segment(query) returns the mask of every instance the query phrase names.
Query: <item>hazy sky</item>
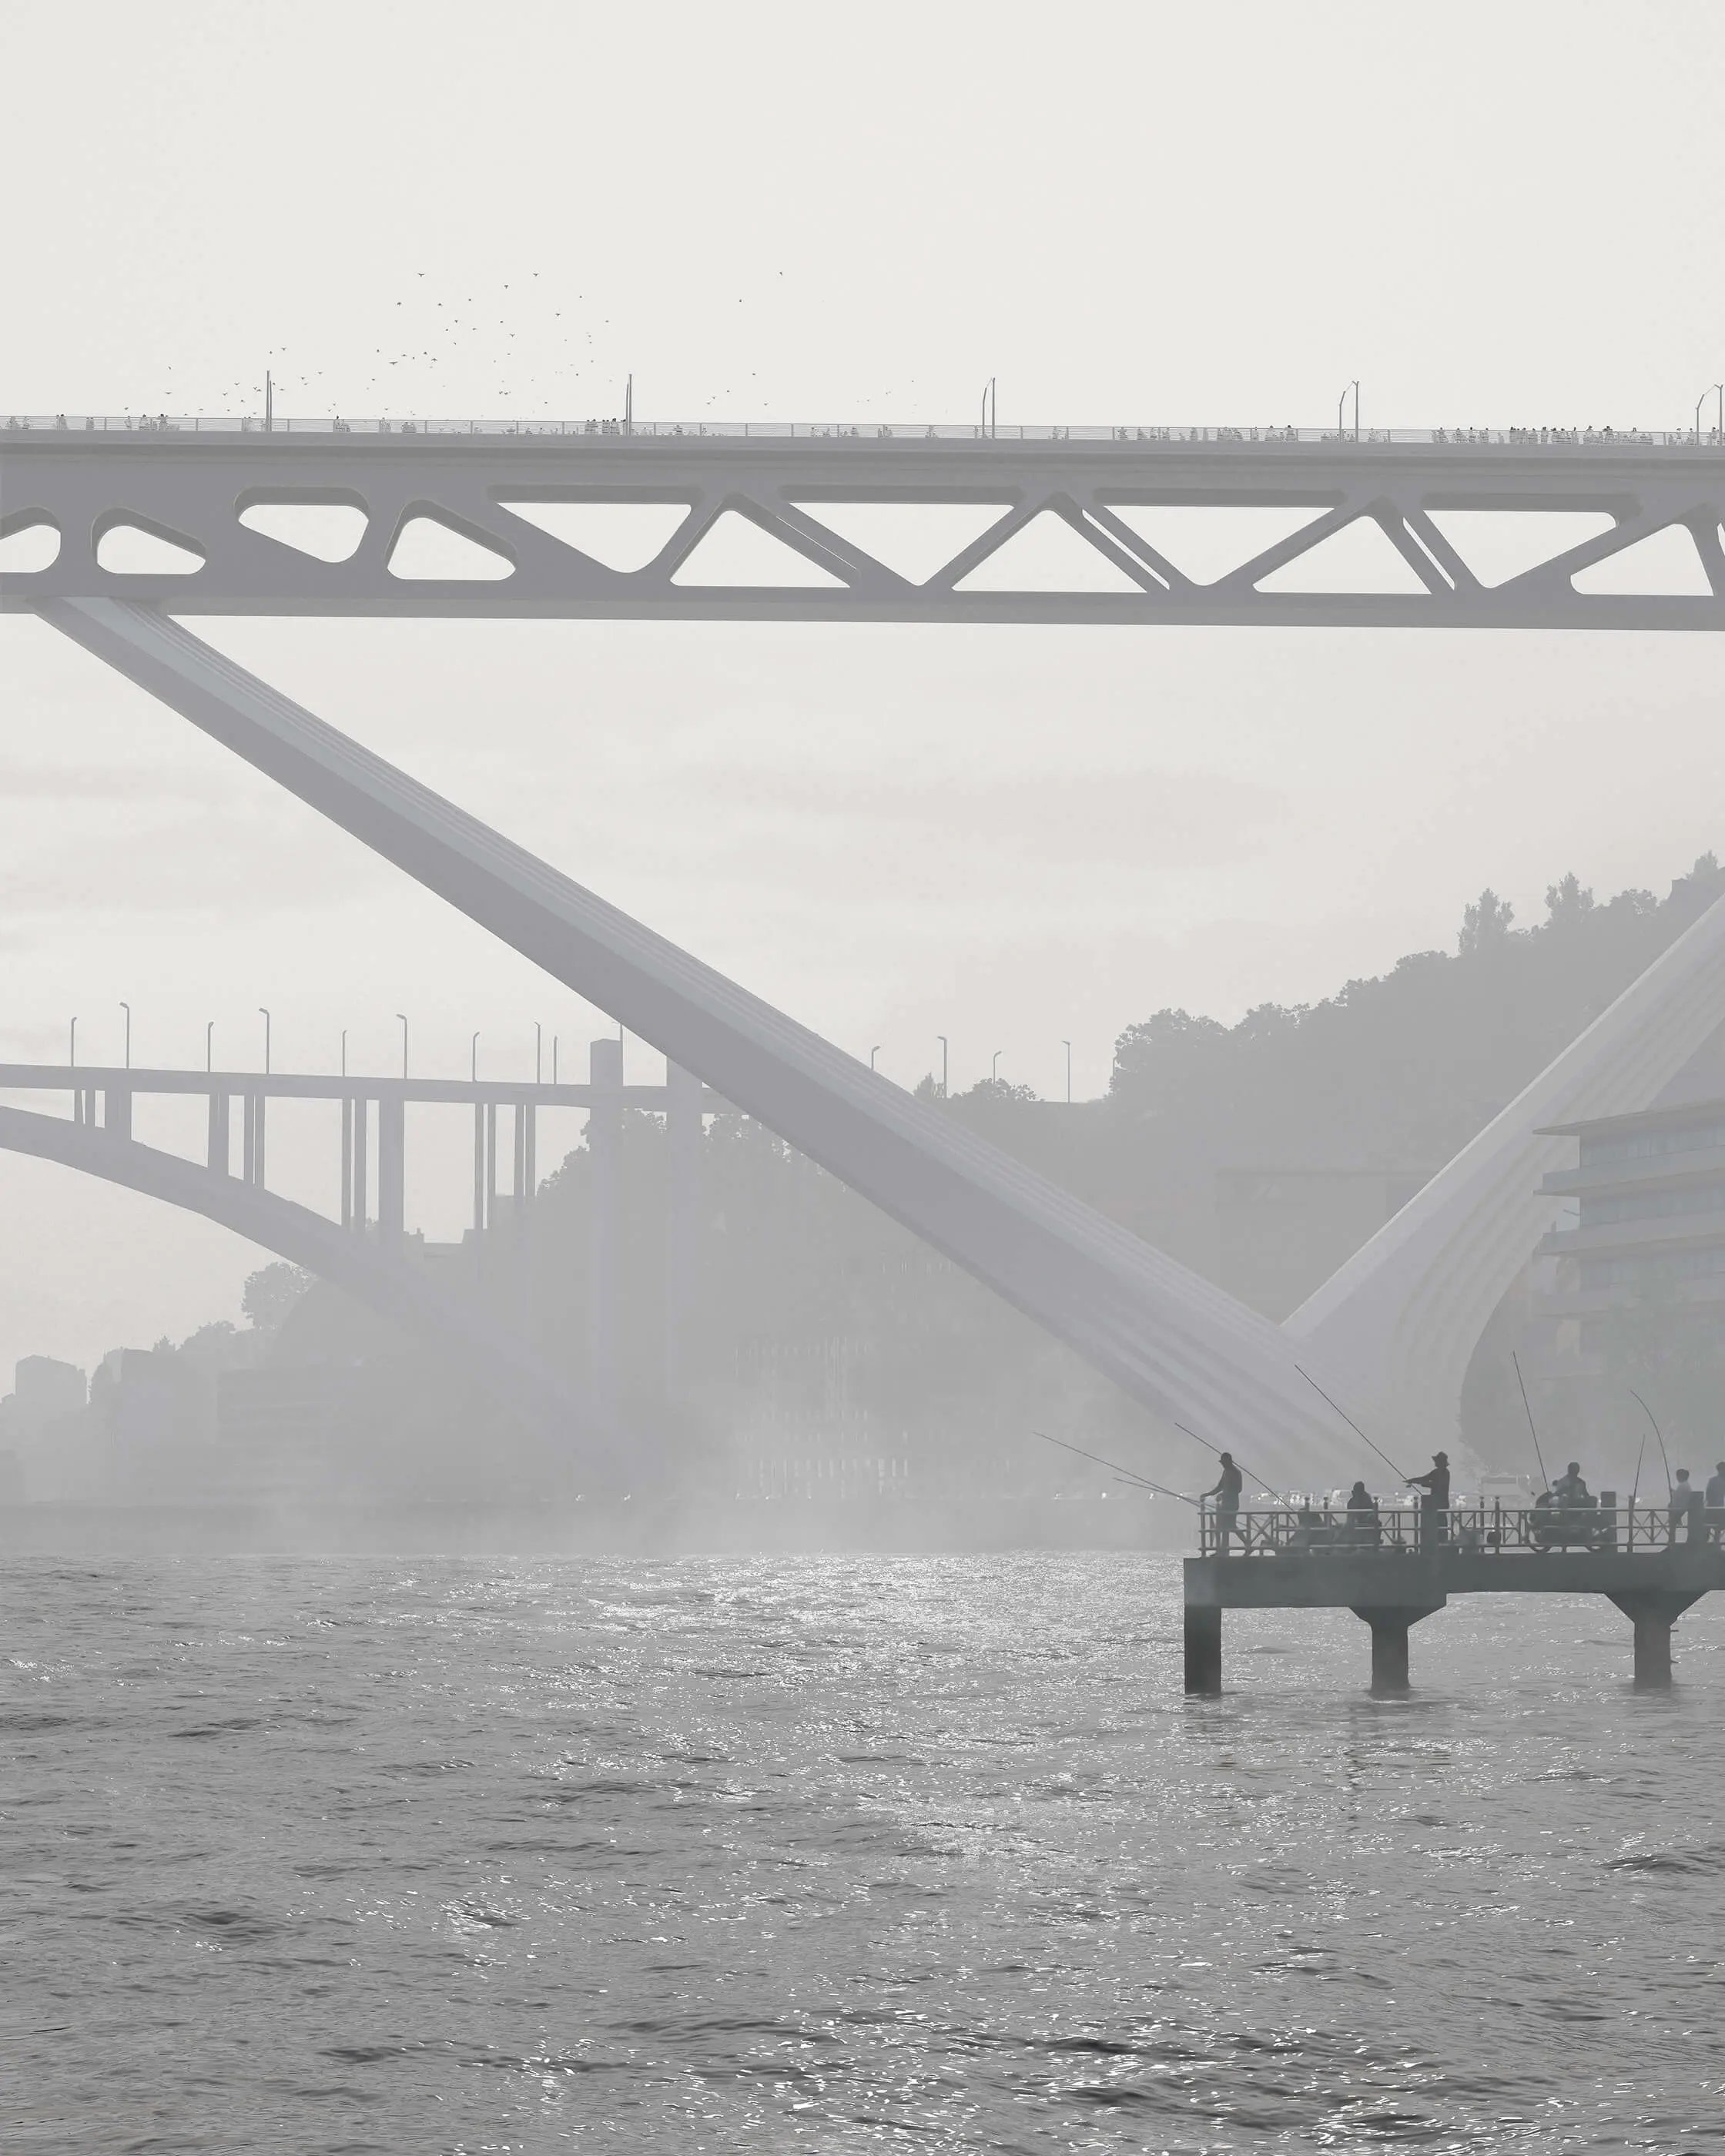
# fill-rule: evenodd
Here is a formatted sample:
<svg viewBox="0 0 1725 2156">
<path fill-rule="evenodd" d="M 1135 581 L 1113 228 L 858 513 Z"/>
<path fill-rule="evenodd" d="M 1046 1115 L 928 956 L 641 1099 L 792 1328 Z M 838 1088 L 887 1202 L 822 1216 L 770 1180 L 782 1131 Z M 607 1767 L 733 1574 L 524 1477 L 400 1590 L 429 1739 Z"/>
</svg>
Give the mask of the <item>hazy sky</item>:
<svg viewBox="0 0 1725 2156">
<path fill-rule="evenodd" d="M 1710 0 L 1410 8 L 1322 4 L 809 8 L 115 3 L 8 0 L 0 23 L 12 94 L 0 154 L 8 217 L 0 410 L 231 410 L 257 406 L 267 365 L 290 411 L 580 417 L 616 410 L 632 369 L 639 416 L 966 420 L 995 375 L 1002 421 L 1323 423 L 1357 375 L 1367 424 L 1682 424 L 1725 367 L 1725 12 Z M 1464 902 L 1489 880 L 1533 919 L 1553 879 L 1658 886 L 1725 834 L 1719 747 L 1725 653 L 1717 639 L 747 625 L 223 622 L 206 631 L 224 649 L 648 921 L 908 1083 L 952 1040 L 955 1086 L 988 1070 L 1056 1092 L 1070 1036 L 1079 1091 L 1101 1088 L 1119 1029 L 1169 1002 L 1230 1018 L 1258 1000 L 1301 1001 L 1453 936 Z M 355 1065 L 392 1068 L 407 1010 L 418 1069 L 461 1072 L 475 1026 L 487 1069 L 531 1070 L 534 1025 L 584 1042 L 599 1019 L 42 625 L 0 620 L 0 1056 L 57 1057 L 74 1011 L 84 1055 L 118 1055 L 121 997 L 133 1004 L 136 1060 L 197 1062 L 212 1017 L 220 1061 L 255 1065 L 269 1004 L 279 1064 L 332 1069 L 343 1025 Z M 0 1155 L 0 1368 L 37 1348 L 78 1358 L 228 1314 L 257 1255 L 209 1226 Z M 425 1137 L 413 1211 L 434 1233 L 459 1229 L 465 1133 Z M 275 1155 L 290 1194 L 333 1203 L 333 1162 L 286 1125 Z"/>
</svg>

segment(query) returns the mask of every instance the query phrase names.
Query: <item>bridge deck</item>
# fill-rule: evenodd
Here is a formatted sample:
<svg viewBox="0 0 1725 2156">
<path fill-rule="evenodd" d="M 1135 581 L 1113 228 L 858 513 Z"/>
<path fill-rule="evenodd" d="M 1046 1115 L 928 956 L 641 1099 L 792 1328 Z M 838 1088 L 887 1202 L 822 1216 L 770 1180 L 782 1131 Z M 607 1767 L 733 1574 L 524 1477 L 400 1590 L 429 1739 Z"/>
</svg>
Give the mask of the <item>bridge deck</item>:
<svg viewBox="0 0 1725 2156">
<path fill-rule="evenodd" d="M 32 426 L 0 431 L 7 506 L 0 534 L 42 525 L 59 535 L 52 561 L 0 572 L 0 611 L 71 598 L 123 598 L 194 613 L 1257 624 L 1630 629 L 1725 629 L 1725 449 L 1704 438 L 1564 442 L 1253 438 L 1194 439 L 1181 430 L 1050 430 L 1050 439 L 953 438 L 938 430 L 458 434 L 62 430 Z M 1480 575 L 1432 520 L 1452 511 L 1599 512 L 1613 526 L 1500 583 Z M 826 517 L 843 504 L 993 506 L 999 516 L 932 573 L 905 574 Z M 1165 552 L 1131 521 L 1135 508 L 1307 510 L 1303 527 L 1214 576 Z M 534 513 L 552 505 L 680 505 L 688 512 L 649 562 L 619 568 L 552 534 Z M 1676 524 L 1687 531 L 1695 554 L 1686 580 L 1671 590 L 1578 591 L 1571 578 Z M 361 511 L 365 529 L 346 559 L 323 559 L 239 521 L 264 506 L 299 504 Z M 783 570 L 739 585 L 719 581 L 691 557 L 721 518 L 738 517 L 784 547 Z M 1034 519 L 1061 522 L 1081 571 L 1058 588 L 1014 588 L 1005 550 Z M 1308 554 L 1361 520 L 1378 528 L 1392 587 L 1343 589 Z M 392 565 L 405 529 L 428 520 L 478 549 L 475 573 L 419 576 Z M 100 558 L 106 534 L 126 524 L 188 550 L 187 573 L 116 570 Z"/>
<path fill-rule="evenodd" d="M 1681 1542 L 1668 1548 L 1654 1550 L 1444 1550 L 1430 1553 L 1394 1548 L 1286 1553 L 1265 1558 L 1206 1556 L 1188 1558 L 1184 1566 L 1184 1599 L 1189 1607 L 1209 1609 L 1441 1608 L 1450 1594 L 1697 1594 L 1725 1589 L 1725 1549 L 1715 1544 Z"/>
</svg>

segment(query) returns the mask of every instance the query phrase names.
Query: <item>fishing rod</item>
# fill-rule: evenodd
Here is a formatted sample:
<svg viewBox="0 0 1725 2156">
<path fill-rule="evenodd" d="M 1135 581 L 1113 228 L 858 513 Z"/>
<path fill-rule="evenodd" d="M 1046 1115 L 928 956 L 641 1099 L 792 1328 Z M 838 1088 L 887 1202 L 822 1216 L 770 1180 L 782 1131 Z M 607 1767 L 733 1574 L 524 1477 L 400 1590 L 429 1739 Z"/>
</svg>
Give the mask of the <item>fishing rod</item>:
<svg viewBox="0 0 1725 2156">
<path fill-rule="evenodd" d="M 1410 1484 L 1411 1479 L 1363 1430 L 1304 1368 L 1296 1364 L 1296 1370 L 1327 1403 L 1373 1452 L 1389 1466 L 1403 1484 Z"/>
<path fill-rule="evenodd" d="M 1122 1480 L 1186 1503 L 1201 1510 L 1197 1500 L 1166 1487 L 1114 1462 L 1040 1430 L 1033 1429 L 1033 1434 L 1043 1440 L 1109 1468 Z"/>
<path fill-rule="evenodd" d="M 1659 1445 L 1667 1478 L 1669 1492 L 1674 1486 L 1668 1456 L 1659 1425 L 1651 1409 L 1640 1394 L 1630 1387 L 1631 1394 L 1641 1406 L 1651 1425 Z"/>
<path fill-rule="evenodd" d="M 1552 1486 L 1544 1462 L 1524 1381 L 1520 1370 L 1517 1353 L 1512 1350 L 1512 1358 L 1528 1423 L 1541 1476 L 1543 1491 L 1550 1491 Z"/>
<path fill-rule="evenodd" d="M 1645 1433 L 1640 1445 L 1633 1481 L 1629 1510 L 1631 1539 L 1633 1536 L 1633 1520 L 1635 1507 L 1639 1488 L 1639 1480 L 1645 1455 Z"/>
<path fill-rule="evenodd" d="M 1283 1495 L 1236 1455 L 1233 1455 L 1236 1466 L 1259 1483 L 1266 1493 L 1276 1498 L 1278 1503 L 1289 1510 L 1294 1509 L 1291 1500 Z M 1185 1424 L 1175 1421 L 1173 1426 L 1221 1459 L 1223 1449 L 1201 1436 Z"/>
</svg>

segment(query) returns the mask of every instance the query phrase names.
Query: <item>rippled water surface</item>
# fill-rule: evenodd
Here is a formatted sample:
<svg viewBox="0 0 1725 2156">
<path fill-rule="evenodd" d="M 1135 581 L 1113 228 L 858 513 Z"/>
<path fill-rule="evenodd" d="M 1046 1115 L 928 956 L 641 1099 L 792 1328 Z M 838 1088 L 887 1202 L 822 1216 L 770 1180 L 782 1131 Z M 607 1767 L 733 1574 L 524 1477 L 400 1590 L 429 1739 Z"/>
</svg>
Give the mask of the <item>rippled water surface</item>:
<svg viewBox="0 0 1725 2156">
<path fill-rule="evenodd" d="M 1460 1602 L 1414 1632 L 1415 1701 L 1366 1701 L 1366 1630 L 1346 1613 L 1230 1618 L 1228 1697 L 1189 1703 L 1178 1694 L 1178 1568 L 1167 1559 L 1060 1557 L 521 1562 L 290 1560 L 13 1565 L 3 1584 L 0 2054 L 6 2151 L 325 2152 L 1220 2151 L 1397 2145 L 1439 2151 L 1725 2151 L 1725 1612 L 1704 1605 L 1679 1628 L 1679 1691 L 1633 1695 L 1626 1622 L 1594 1602 Z"/>
</svg>

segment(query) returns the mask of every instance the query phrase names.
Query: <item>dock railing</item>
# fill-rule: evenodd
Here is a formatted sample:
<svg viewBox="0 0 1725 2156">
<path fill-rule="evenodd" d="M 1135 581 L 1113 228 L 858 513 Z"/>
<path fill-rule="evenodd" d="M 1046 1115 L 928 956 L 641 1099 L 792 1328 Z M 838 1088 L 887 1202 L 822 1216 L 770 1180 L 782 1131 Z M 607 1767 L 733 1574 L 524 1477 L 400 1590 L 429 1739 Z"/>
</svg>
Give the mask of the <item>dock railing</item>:
<svg viewBox="0 0 1725 2156">
<path fill-rule="evenodd" d="M 1378 1550 L 1430 1554 L 1444 1548 L 1473 1553 L 1588 1550 L 1654 1553 L 1679 1543 L 1718 1539 L 1725 1522 L 1704 1517 L 1698 1506 L 1676 1512 L 1666 1504 L 1619 1504 L 1609 1491 L 1592 1506 L 1461 1502 L 1441 1511 L 1410 1503 L 1379 1505 L 1372 1513 L 1350 1513 L 1344 1502 L 1319 1498 L 1226 1514 L 1206 1505 L 1199 1520 L 1200 1555 L 1248 1558 Z"/>
</svg>

